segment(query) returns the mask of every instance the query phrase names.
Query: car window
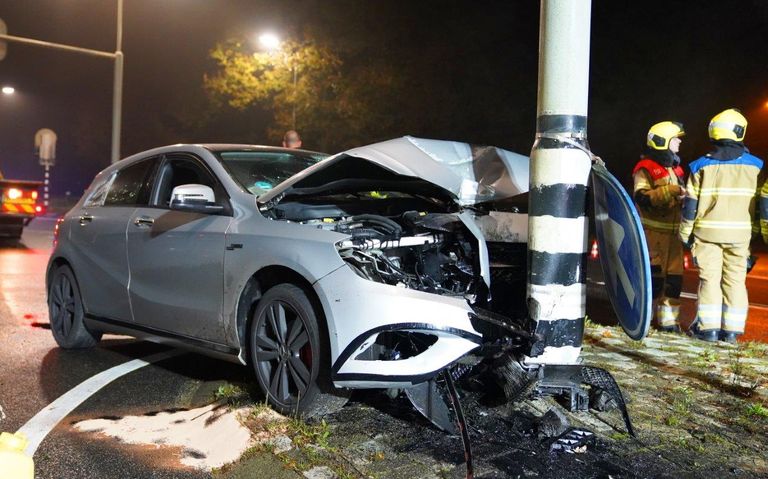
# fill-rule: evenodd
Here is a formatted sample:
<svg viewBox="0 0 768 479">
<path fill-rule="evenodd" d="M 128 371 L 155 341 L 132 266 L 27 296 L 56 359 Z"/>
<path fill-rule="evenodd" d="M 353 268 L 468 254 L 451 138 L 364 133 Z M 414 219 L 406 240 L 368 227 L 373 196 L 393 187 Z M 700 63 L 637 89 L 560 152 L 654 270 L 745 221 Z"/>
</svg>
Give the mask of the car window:
<svg viewBox="0 0 768 479">
<path fill-rule="evenodd" d="M 141 161 L 130 165 L 118 171 L 110 186 L 103 205 L 111 206 L 136 205 L 148 205 L 149 193 L 151 185 L 151 176 L 152 168 L 156 161 L 153 159 Z"/>
<path fill-rule="evenodd" d="M 219 159 L 233 178 L 250 193 L 258 196 L 267 192 L 278 184 L 326 157 L 322 154 L 311 154 L 307 152 L 295 153 L 276 151 L 222 151 L 217 153 Z"/>
<path fill-rule="evenodd" d="M 207 186 L 213 189 L 216 203 L 224 206 L 227 201 L 227 196 L 223 188 L 217 180 L 199 160 L 186 156 L 168 157 L 161 167 L 157 176 L 158 180 L 155 190 L 155 198 L 152 205 L 169 208 L 173 189 L 178 186 L 189 184 L 199 184 Z"/>
<path fill-rule="evenodd" d="M 111 185 L 116 176 L 116 172 L 108 175 L 98 181 L 90 190 L 90 192 L 85 201 L 83 206 L 87 207 L 102 206 L 104 203 Z"/>
</svg>

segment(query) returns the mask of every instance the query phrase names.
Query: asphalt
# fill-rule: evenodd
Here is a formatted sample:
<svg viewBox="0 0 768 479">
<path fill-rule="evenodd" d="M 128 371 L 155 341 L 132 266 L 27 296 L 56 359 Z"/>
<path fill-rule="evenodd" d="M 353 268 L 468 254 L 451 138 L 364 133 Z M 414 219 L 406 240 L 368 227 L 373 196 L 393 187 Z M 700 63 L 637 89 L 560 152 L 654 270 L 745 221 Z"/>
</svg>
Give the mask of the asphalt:
<svg viewBox="0 0 768 479">
<path fill-rule="evenodd" d="M 0 431 L 14 432 L 48 404 L 83 381 L 100 372 L 133 359 L 145 357 L 168 348 L 124 337 L 108 336 L 94 349 L 69 351 L 58 348 L 52 337 L 48 321 L 44 287 L 45 267 L 50 254 L 54 219 L 36 219 L 25 231 L 20 245 L 9 242 L 0 244 L 0 405 L 3 411 L 0 422 Z M 212 402 L 214 388 L 226 382 L 247 381 L 246 368 L 190 354 L 184 355 L 148 366 L 116 380 L 83 403 L 51 431 L 34 456 L 37 478 L 123 477 L 128 478 L 195 478 L 210 477 L 210 473 L 169 466 L 167 458 L 158 452 L 138 454 L 136 450 L 105 438 L 94 440 L 94 436 L 76 432 L 71 426 L 77 420 L 189 408 Z"/>
</svg>

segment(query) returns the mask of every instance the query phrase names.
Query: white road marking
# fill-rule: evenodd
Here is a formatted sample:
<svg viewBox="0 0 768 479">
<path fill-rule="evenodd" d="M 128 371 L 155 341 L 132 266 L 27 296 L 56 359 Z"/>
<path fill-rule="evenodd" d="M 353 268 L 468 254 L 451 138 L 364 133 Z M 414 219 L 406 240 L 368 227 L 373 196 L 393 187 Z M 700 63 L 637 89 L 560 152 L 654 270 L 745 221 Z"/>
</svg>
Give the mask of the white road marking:
<svg viewBox="0 0 768 479">
<path fill-rule="evenodd" d="M 25 451 L 27 455 L 33 456 L 40 444 L 56 425 L 82 403 L 105 386 L 120 377 L 150 364 L 185 353 L 182 351 L 172 350 L 166 352 L 154 354 L 142 359 L 135 359 L 101 372 L 84 381 L 58 398 L 34 416 L 18 430 L 27 436 L 29 443 Z"/>
</svg>

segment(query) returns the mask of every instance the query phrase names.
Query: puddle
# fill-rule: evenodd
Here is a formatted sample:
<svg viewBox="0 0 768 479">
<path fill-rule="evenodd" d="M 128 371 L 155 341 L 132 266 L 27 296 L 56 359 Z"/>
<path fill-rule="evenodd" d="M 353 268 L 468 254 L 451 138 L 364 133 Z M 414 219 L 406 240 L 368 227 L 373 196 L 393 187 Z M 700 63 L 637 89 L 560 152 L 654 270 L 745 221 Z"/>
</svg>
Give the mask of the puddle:
<svg viewBox="0 0 768 479">
<path fill-rule="evenodd" d="M 112 437 L 124 443 L 145 446 L 181 448 L 178 460 L 181 465 L 202 470 L 211 470 L 238 459 L 252 443 L 250 430 L 242 425 L 239 419 L 240 415 L 248 413 L 246 409 L 232 410 L 225 406 L 213 404 L 200 408 L 169 412 L 152 413 L 141 416 L 129 416 L 94 419 L 77 422 L 72 426 L 79 431 Z"/>
</svg>

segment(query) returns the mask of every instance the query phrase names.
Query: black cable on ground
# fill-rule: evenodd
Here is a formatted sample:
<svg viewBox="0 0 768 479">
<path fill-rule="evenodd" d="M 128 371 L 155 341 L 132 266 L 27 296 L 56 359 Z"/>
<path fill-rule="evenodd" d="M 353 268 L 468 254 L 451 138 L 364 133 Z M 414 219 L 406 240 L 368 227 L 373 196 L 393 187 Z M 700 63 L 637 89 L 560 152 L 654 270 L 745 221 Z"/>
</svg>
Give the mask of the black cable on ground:
<svg viewBox="0 0 768 479">
<path fill-rule="evenodd" d="M 449 392 L 451 401 L 456 417 L 457 422 L 461 435 L 464 449 L 464 453 L 467 472 L 466 479 L 473 479 L 473 469 L 471 445 L 468 431 L 465 419 L 458 395 L 454 384 L 450 370 L 446 368 L 443 373 Z"/>
</svg>

